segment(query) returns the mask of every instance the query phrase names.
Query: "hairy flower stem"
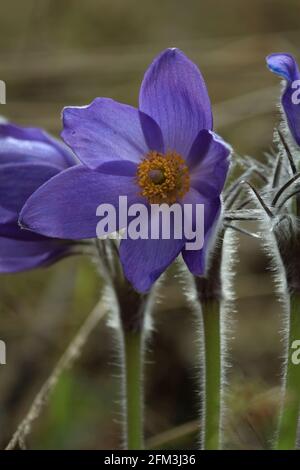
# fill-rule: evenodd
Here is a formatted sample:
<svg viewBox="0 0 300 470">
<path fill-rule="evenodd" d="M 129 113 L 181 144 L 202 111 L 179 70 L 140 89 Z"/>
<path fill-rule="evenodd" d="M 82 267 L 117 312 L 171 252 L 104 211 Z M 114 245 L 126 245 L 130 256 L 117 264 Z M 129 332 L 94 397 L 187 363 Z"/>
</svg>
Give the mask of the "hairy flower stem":
<svg viewBox="0 0 300 470">
<path fill-rule="evenodd" d="M 144 351 L 145 327 L 145 315 L 149 297 L 138 293 L 131 287 L 124 277 L 121 283 L 116 283 L 116 293 L 118 301 L 121 333 L 121 358 L 123 383 L 122 385 L 124 397 L 123 402 L 124 430 L 124 447 L 129 450 L 138 450 L 143 449 L 144 445 L 143 426 L 143 373 Z"/>
<path fill-rule="evenodd" d="M 201 445 L 204 450 L 218 450 L 221 446 L 221 423 L 222 401 L 222 374 L 224 373 L 222 360 L 221 341 L 221 308 L 223 300 L 223 282 L 221 273 L 224 231 L 221 231 L 218 238 L 216 245 L 210 256 L 206 277 L 195 277 L 195 282 L 198 300 L 201 305 L 202 315 L 202 340 L 203 344 L 201 361 L 203 361 L 202 384 L 203 395 L 202 408 L 203 426 L 201 436 Z"/>
<path fill-rule="evenodd" d="M 112 317 L 111 325 L 116 329 L 119 348 L 122 382 L 123 447 L 127 450 L 140 450 L 144 447 L 143 426 L 143 373 L 145 330 L 145 318 L 151 307 L 152 291 L 148 294 L 141 294 L 135 291 L 124 277 L 120 263 L 116 245 L 113 240 L 104 242 L 96 240 L 96 249 L 100 271 L 103 277 L 107 281 L 106 300 L 111 310 Z"/>
<path fill-rule="evenodd" d="M 144 448 L 143 423 L 143 374 L 144 352 L 145 328 L 145 318 L 147 302 L 147 297 L 134 291 L 130 285 L 124 280 L 123 284 L 119 286 L 117 293 L 119 305 L 119 309 L 121 333 L 121 354 L 122 374 L 123 382 L 122 386 L 124 398 L 123 400 L 124 434 L 124 447 L 128 450 L 139 450 Z"/>
<path fill-rule="evenodd" d="M 144 445 L 143 426 L 143 376 L 144 348 L 145 330 L 144 326 L 147 301 L 146 297 L 135 292 L 125 281 L 122 287 L 119 288 L 118 294 L 120 310 L 121 343 L 121 358 L 123 383 L 122 385 L 124 397 L 123 401 L 124 431 L 124 447 L 129 450 L 138 450 L 143 449 Z"/>
<path fill-rule="evenodd" d="M 288 340 L 288 360 L 286 368 L 285 385 L 285 394 L 281 414 L 279 426 L 278 438 L 276 446 L 277 450 L 291 450 L 296 448 L 297 440 L 297 434 L 300 406 L 300 364 L 293 364 L 293 342 L 300 339 L 300 293 L 292 293 L 290 297 L 289 337 Z"/>
<path fill-rule="evenodd" d="M 143 331 L 139 329 L 135 331 L 130 330 L 123 332 L 124 338 L 124 373 L 123 373 L 125 384 L 125 400 L 124 404 L 125 410 L 125 429 L 127 448 L 129 450 L 136 450 L 143 449 L 144 445 L 143 438 L 143 389 L 142 385 L 143 367 Z"/>
<path fill-rule="evenodd" d="M 220 331 L 220 303 L 216 300 L 213 299 L 202 302 L 203 325 L 204 335 L 205 361 L 205 379 L 204 390 L 205 416 L 204 420 L 205 424 L 204 433 L 204 448 L 207 450 L 215 450 L 219 449 L 220 441 L 219 431 L 220 425 L 221 397 L 221 354 Z"/>
</svg>

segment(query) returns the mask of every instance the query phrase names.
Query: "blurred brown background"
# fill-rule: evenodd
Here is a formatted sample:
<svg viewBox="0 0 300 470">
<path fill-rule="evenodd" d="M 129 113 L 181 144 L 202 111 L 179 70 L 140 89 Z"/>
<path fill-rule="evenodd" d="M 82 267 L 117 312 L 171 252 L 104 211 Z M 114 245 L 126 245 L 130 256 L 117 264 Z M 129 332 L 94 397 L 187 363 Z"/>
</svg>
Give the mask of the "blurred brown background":
<svg viewBox="0 0 300 470">
<path fill-rule="evenodd" d="M 63 106 L 87 104 L 96 96 L 105 96 L 136 105 L 139 87 L 145 69 L 158 52 L 169 46 L 179 47 L 199 65 L 206 80 L 214 107 L 216 130 L 234 146 L 237 153 L 261 157 L 271 146 L 273 128 L 278 118 L 276 108 L 280 87 L 278 81 L 265 67 L 265 57 L 269 52 L 288 51 L 297 54 L 300 44 L 299 0 L 232 0 L 222 1 L 122 0 L 23 0 L 0 0 L 0 78 L 7 83 L 7 105 L 1 105 L 0 113 L 18 124 L 43 127 L 58 135 L 61 129 L 60 112 Z M 49 269 L 0 278 L 0 336 L 7 344 L 7 365 L 0 367 L 0 440 L 2 449 L 27 410 L 34 396 L 98 299 L 101 285 L 94 268 L 87 259 L 66 260 Z M 239 252 L 240 258 L 234 285 L 237 295 L 235 318 L 237 330 L 232 333 L 232 368 L 230 373 L 226 435 L 227 448 L 266 448 L 274 428 L 280 369 L 280 337 L 278 331 L 281 309 L 275 298 L 274 288 L 260 242 L 241 236 Z M 48 405 L 35 423 L 27 444 L 30 448 L 88 449 L 117 448 L 120 443 L 119 393 L 113 341 L 110 329 L 102 322 L 93 333 L 74 368 L 63 375 Z M 146 433 L 150 437 L 197 418 L 198 406 L 196 389 L 198 354 L 193 316 L 185 307 L 182 295 L 170 280 L 165 290 L 166 298 L 155 318 L 156 328 L 147 354 L 146 389 Z M 197 438 L 192 434 L 175 445 L 187 448 L 196 447 Z"/>
</svg>

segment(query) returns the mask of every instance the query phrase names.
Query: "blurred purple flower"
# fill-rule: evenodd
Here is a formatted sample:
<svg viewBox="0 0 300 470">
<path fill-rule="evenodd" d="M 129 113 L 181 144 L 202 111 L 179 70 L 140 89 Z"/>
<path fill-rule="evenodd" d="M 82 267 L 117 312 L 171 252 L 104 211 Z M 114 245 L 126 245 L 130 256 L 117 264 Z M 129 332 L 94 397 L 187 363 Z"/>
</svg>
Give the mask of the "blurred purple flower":
<svg viewBox="0 0 300 470">
<path fill-rule="evenodd" d="M 298 98 L 300 97 L 299 89 L 300 85 L 300 73 L 298 65 L 293 55 L 285 53 L 275 53 L 268 56 L 266 60 L 268 68 L 274 73 L 285 79 L 286 83 L 281 99 L 283 108 L 286 115 L 288 124 L 291 132 L 296 143 L 300 146 L 300 103 Z"/>
<path fill-rule="evenodd" d="M 41 129 L 20 127 L 10 124 L 0 124 L 0 273 L 8 273 L 17 272 L 49 264 L 68 254 L 69 247 L 67 242 L 48 238 L 28 231 L 21 230 L 18 224 L 19 213 L 27 198 L 40 186 L 52 177 L 76 162 L 69 149 L 62 143 L 53 138 Z"/>
<path fill-rule="evenodd" d="M 139 202 L 148 205 L 158 203 L 205 204 L 205 247 L 199 251 L 185 251 L 185 239 L 143 239 L 133 240 L 128 238 L 121 241 L 120 255 L 125 275 L 138 291 L 147 291 L 153 283 L 181 252 L 188 267 L 195 275 L 202 275 L 205 270 L 205 259 L 221 207 L 220 195 L 228 172 L 230 148 L 212 130 L 212 110 L 204 80 L 198 68 L 179 49 L 167 49 L 157 57 L 146 72 L 140 91 L 139 109 L 104 98 L 96 98 L 89 106 L 65 108 L 63 114 L 64 129 L 62 135 L 65 141 L 71 147 L 83 164 L 63 172 L 41 187 L 26 203 L 21 214 L 21 223 L 32 230 L 45 235 L 72 239 L 95 238 L 97 225 L 96 208 L 101 203 L 111 203 L 118 210 L 119 196 L 128 196 L 128 205 Z"/>
</svg>

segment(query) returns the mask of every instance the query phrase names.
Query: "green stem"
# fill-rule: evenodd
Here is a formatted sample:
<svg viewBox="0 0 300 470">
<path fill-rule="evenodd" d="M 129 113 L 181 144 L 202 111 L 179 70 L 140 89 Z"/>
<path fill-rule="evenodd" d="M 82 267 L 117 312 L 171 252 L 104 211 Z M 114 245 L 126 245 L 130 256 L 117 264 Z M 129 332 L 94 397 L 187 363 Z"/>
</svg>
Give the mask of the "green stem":
<svg viewBox="0 0 300 470">
<path fill-rule="evenodd" d="M 202 302 L 205 354 L 205 365 L 204 404 L 205 425 L 204 430 L 204 449 L 209 450 L 217 450 L 220 446 L 220 437 L 221 385 L 221 354 L 220 331 L 220 305 L 219 301 L 213 300 Z"/>
<path fill-rule="evenodd" d="M 125 376 L 125 409 L 126 441 L 128 450 L 136 450 L 143 449 L 143 417 L 142 394 L 143 396 L 142 380 L 143 370 L 142 372 L 143 358 L 143 331 L 139 329 L 135 330 L 124 331 L 124 362 L 125 368 L 124 372 Z"/>
<path fill-rule="evenodd" d="M 288 360 L 285 381 L 285 393 L 279 425 L 278 439 L 276 447 L 279 450 L 291 450 L 296 448 L 298 422 L 300 407 L 300 364 L 296 364 L 293 355 L 295 352 L 295 345 L 293 348 L 293 343 L 300 340 L 300 294 L 292 294 L 290 298 L 289 340 L 288 341 Z"/>
</svg>

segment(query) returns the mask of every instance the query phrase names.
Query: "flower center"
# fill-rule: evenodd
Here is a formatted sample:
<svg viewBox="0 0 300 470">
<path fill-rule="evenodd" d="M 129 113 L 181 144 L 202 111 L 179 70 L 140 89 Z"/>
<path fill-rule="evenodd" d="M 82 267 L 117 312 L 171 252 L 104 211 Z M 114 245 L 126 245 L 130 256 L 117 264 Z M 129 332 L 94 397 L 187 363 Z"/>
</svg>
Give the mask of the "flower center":
<svg viewBox="0 0 300 470">
<path fill-rule="evenodd" d="M 155 151 L 150 151 L 145 157 L 138 166 L 137 175 L 137 182 L 141 189 L 141 195 L 147 198 L 150 204 L 159 204 L 163 203 L 172 204 L 179 200 L 186 194 L 190 187 L 190 180 L 189 171 L 183 158 L 175 152 L 169 152 L 162 154 Z"/>
</svg>

